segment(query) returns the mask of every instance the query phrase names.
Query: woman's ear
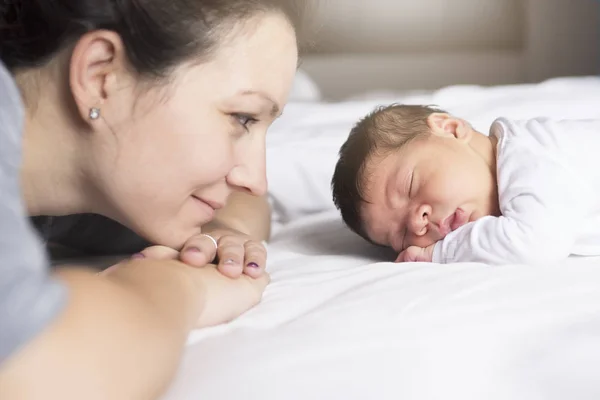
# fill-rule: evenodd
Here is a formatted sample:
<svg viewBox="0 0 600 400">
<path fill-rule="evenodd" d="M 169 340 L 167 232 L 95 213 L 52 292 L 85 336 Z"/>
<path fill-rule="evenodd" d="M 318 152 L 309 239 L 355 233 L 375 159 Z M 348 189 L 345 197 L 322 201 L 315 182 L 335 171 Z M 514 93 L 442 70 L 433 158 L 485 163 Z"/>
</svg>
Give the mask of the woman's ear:
<svg viewBox="0 0 600 400">
<path fill-rule="evenodd" d="M 471 133 L 470 125 L 465 120 L 458 118 L 446 113 L 431 113 L 427 119 L 427 124 L 433 134 L 438 136 L 447 137 L 451 136 L 463 140 L 469 140 Z"/>
<path fill-rule="evenodd" d="M 74 48 L 70 61 L 69 72 L 69 82 L 74 101 L 81 118 L 89 124 L 102 117 L 102 107 L 117 88 L 117 76 L 124 66 L 124 46 L 118 34 L 110 31 L 97 30 L 89 33 L 81 37 Z"/>
</svg>

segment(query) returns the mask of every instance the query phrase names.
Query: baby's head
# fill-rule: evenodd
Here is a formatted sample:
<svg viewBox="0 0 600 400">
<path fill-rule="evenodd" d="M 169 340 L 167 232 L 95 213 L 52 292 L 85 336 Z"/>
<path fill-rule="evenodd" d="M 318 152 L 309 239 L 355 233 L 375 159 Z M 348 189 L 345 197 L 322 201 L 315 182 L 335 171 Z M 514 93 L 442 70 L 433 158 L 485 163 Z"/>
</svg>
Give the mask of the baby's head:
<svg viewBox="0 0 600 400">
<path fill-rule="evenodd" d="M 345 223 L 355 232 L 370 242 L 400 251 L 412 245 L 426 248 L 462 225 L 487 215 L 498 215 L 495 155 L 495 140 L 474 130 L 469 123 L 436 108 L 412 105 L 392 105 L 377 109 L 356 124 L 340 151 L 332 182 L 333 197 Z"/>
</svg>

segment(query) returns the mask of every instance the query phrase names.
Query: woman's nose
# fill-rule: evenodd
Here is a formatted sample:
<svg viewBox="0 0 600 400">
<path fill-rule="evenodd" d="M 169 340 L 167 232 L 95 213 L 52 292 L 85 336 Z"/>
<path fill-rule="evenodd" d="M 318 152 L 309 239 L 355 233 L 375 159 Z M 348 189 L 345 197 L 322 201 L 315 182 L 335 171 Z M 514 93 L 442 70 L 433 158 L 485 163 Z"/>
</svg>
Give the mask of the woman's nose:
<svg viewBox="0 0 600 400">
<path fill-rule="evenodd" d="M 227 179 L 228 183 L 240 190 L 248 192 L 256 196 L 263 196 L 267 191 L 266 162 L 265 145 L 263 141 L 262 145 L 256 145 L 246 149 L 247 151 L 240 156 L 241 160 L 229 173 Z"/>
</svg>

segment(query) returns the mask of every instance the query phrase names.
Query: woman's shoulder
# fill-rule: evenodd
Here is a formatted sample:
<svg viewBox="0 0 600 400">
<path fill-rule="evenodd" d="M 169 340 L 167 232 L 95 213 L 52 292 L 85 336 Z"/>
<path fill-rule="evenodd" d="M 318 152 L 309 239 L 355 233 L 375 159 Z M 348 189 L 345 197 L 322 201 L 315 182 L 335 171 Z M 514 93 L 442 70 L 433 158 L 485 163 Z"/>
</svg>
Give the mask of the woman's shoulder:
<svg viewBox="0 0 600 400">
<path fill-rule="evenodd" d="M 0 101 L 0 169 L 4 163 L 6 167 L 15 167 L 20 163 L 21 141 L 24 113 L 20 93 L 12 76 L 0 61 L 0 63 Z"/>
</svg>

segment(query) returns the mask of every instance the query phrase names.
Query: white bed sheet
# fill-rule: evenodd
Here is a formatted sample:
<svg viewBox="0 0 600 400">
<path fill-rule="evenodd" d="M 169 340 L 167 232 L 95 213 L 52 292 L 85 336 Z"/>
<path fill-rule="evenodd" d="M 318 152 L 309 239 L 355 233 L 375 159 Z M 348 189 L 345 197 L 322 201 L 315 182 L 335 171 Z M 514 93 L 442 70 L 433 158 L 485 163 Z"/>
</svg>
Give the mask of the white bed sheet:
<svg viewBox="0 0 600 400">
<path fill-rule="evenodd" d="M 597 378 L 600 361 L 600 258 L 571 259 L 562 266 L 543 268 L 519 266 L 493 267 L 475 264 L 436 265 L 424 264 L 394 264 L 381 261 L 383 255 L 348 232 L 342 225 L 336 213 L 331 212 L 304 218 L 283 228 L 270 243 L 270 270 L 273 281 L 266 291 L 263 303 L 232 323 L 194 333 L 191 337 L 179 375 L 165 400 L 207 399 L 462 399 L 584 400 L 600 398 L 600 383 Z"/>
<path fill-rule="evenodd" d="M 222 399 L 451 399 L 596 400 L 600 398 L 600 382 L 597 378 L 600 363 L 600 258 L 571 258 L 561 265 L 538 268 L 523 266 L 492 267 L 478 264 L 396 264 L 385 262 L 389 256 L 346 231 L 329 199 L 328 186 L 336 151 L 356 117 L 388 98 L 339 104 L 293 104 L 269 140 L 269 176 L 273 200 L 279 208 L 279 223 L 269 247 L 269 269 L 272 279 L 261 304 L 233 322 L 191 334 L 178 377 L 163 400 Z M 540 85 L 493 88 L 455 87 L 405 101 L 435 103 L 471 120 L 478 127 L 484 131 L 496 116 L 523 117 L 550 115 L 563 118 L 600 118 L 600 78 L 557 79 Z"/>
</svg>

